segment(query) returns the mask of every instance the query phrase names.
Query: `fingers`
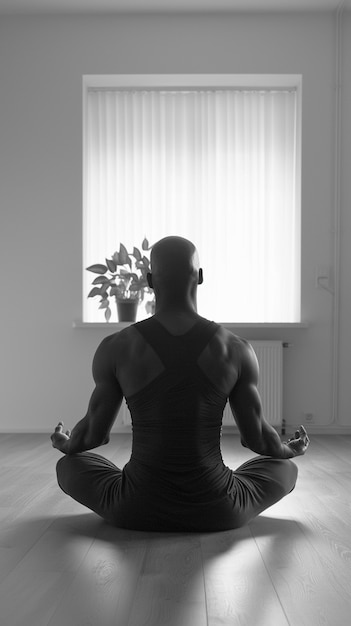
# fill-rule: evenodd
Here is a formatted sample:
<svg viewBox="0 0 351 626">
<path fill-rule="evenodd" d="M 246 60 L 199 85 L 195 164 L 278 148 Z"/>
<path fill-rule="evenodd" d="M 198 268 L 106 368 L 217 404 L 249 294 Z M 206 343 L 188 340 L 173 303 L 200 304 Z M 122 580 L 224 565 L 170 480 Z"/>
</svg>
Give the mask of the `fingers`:
<svg viewBox="0 0 351 626">
<path fill-rule="evenodd" d="M 59 422 L 56 428 L 55 429 L 55 433 L 60 433 L 64 432 L 63 429 L 64 422 Z M 66 435 L 69 436 L 71 435 L 71 430 L 69 429 L 68 428 L 65 432 Z"/>
<path fill-rule="evenodd" d="M 54 433 L 55 434 L 65 434 L 69 439 L 71 436 L 71 430 L 69 429 L 63 430 L 64 423 L 61 420 L 55 428 Z M 53 436 L 52 434 L 51 439 L 53 439 L 54 435 Z"/>
<path fill-rule="evenodd" d="M 300 436 L 304 443 L 306 447 L 309 445 L 310 441 L 309 436 L 308 438 L 307 432 L 303 425 L 301 425 L 299 429 L 300 433 Z"/>
<path fill-rule="evenodd" d="M 310 440 L 307 434 L 307 432 L 304 426 L 302 425 L 295 431 L 294 435 L 286 442 L 288 443 L 301 439 L 301 440 L 305 446 L 309 446 Z"/>
</svg>

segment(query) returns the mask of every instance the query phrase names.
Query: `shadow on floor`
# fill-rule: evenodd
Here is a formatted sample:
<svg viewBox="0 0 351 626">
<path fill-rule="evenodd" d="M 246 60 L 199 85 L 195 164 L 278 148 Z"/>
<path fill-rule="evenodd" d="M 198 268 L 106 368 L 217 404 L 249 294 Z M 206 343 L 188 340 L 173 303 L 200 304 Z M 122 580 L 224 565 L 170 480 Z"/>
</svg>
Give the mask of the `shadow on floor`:
<svg viewBox="0 0 351 626">
<path fill-rule="evenodd" d="M 218 591 L 213 590 L 213 568 L 217 568 L 216 573 L 219 584 L 225 580 L 227 588 L 226 602 L 230 608 L 228 620 L 236 605 L 242 611 L 243 599 L 261 581 L 257 574 L 257 566 L 263 567 L 255 542 L 260 538 L 269 538 L 269 550 L 273 552 L 284 542 L 293 543 L 301 533 L 301 525 L 292 520 L 261 515 L 245 527 L 230 531 L 210 533 L 154 533 L 121 529 L 110 526 L 92 512 L 54 517 L 43 517 L 15 521 L 2 538 L 2 546 L 22 546 L 24 555 L 18 564 L 18 571 L 23 583 L 26 576 L 27 593 L 30 592 L 31 580 L 35 581 L 34 572 L 59 572 L 62 576 L 62 583 L 58 583 L 55 596 L 42 600 L 46 615 L 49 609 L 44 603 L 54 602 L 47 626 L 76 626 L 81 624 L 95 626 L 165 626 L 182 626 L 207 625 L 209 597 Z M 250 596 L 250 602 L 246 597 L 245 608 L 251 612 L 242 623 L 258 624 L 261 608 Z M 240 575 L 251 581 L 249 588 L 240 589 Z M 241 623 L 237 621 L 229 622 L 223 614 L 218 620 L 219 624 Z M 238 562 L 244 570 L 241 575 Z"/>
</svg>

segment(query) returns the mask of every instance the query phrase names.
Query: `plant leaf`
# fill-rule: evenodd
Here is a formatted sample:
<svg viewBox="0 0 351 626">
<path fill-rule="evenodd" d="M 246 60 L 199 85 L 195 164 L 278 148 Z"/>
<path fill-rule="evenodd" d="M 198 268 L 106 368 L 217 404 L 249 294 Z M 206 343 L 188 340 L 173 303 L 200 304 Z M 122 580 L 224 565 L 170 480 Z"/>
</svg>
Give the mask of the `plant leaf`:
<svg viewBox="0 0 351 626">
<path fill-rule="evenodd" d="M 111 310 L 108 306 L 105 311 L 105 318 L 108 323 L 111 317 Z"/>
<path fill-rule="evenodd" d="M 86 268 L 86 270 L 91 272 L 99 274 L 103 274 L 107 272 L 108 268 L 105 265 L 101 264 L 95 264 Z"/>
<path fill-rule="evenodd" d="M 100 292 L 103 297 L 107 296 L 106 295 L 106 293 L 110 285 L 110 284 L 109 280 L 108 282 L 103 284 L 100 289 Z"/>
<path fill-rule="evenodd" d="M 110 282 L 108 278 L 104 276 L 99 276 L 93 280 L 92 283 L 94 285 L 109 283 Z"/>
<path fill-rule="evenodd" d="M 120 262 L 119 253 L 116 251 L 112 256 L 113 261 L 115 262 L 116 266 L 121 264 Z"/>
<path fill-rule="evenodd" d="M 120 246 L 119 254 L 120 264 L 124 265 L 125 264 L 129 263 L 130 261 L 129 257 L 128 252 L 125 246 L 121 243 Z"/>
<path fill-rule="evenodd" d="M 146 237 L 145 237 L 142 243 L 142 249 L 144 250 L 148 250 L 149 248 L 149 243 Z"/>
<path fill-rule="evenodd" d="M 96 287 L 94 287 L 89 293 L 87 297 L 94 297 L 98 295 L 101 295 L 101 291 L 100 288 Z"/>
<path fill-rule="evenodd" d="M 114 273 L 116 270 L 116 264 L 114 260 L 112 259 L 106 259 L 106 262 L 108 269 L 111 273 Z"/>
<path fill-rule="evenodd" d="M 145 267 L 148 268 L 149 268 L 149 262 L 150 264 L 149 259 L 145 256 L 143 256 L 143 260 L 142 258 Z"/>
<path fill-rule="evenodd" d="M 110 292 L 110 296 L 113 297 L 113 296 L 117 296 L 118 292 L 118 290 L 117 285 L 112 285 L 114 286 L 111 286 Z"/>
<path fill-rule="evenodd" d="M 104 309 L 108 308 L 109 304 L 109 303 L 108 299 L 103 299 L 100 304 L 99 309 Z"/>
<path fill-rule="evenodd" d="M 137 261 L 140 261 L 142 257 L 140 250 L 138 248 L 134 247 L 133 250 L 133 255 Z"/>
</svg>

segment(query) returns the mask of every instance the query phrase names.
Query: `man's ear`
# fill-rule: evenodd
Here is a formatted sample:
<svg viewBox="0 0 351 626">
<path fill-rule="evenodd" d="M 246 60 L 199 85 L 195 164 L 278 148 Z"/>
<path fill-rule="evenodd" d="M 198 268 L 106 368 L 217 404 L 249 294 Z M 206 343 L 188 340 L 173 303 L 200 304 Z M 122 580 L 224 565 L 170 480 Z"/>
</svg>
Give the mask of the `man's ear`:
<svg viewBox="0 0 351 626">
<path fill-rule="evenodd" d="M 148 272 L 147 275 L 147 279 L 148 285 L 152 290 L 153 288 L 152 274 Z"/>
<path fill-rule="evenodd" d="M 198 280 L 198 284 L 201 285 L 203 282 L 203 271 L 201 267 L 199 270 Z"/>
</svg>

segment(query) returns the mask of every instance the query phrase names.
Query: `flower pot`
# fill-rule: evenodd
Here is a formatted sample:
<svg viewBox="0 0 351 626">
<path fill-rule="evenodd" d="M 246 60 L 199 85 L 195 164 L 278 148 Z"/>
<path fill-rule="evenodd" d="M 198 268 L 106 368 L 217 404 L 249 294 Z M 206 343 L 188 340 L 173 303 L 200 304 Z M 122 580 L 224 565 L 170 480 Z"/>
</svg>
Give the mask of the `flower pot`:
<svg viewBox="0 0 351 626">
<path fill-rule="evenodd" d="M 116 299 L 118 316 L 118 319 L 120 322 L 127 321 L 135 322 L 137 314 L 137 311 L 139 303 L 139 299 Z"/>
</svg>

